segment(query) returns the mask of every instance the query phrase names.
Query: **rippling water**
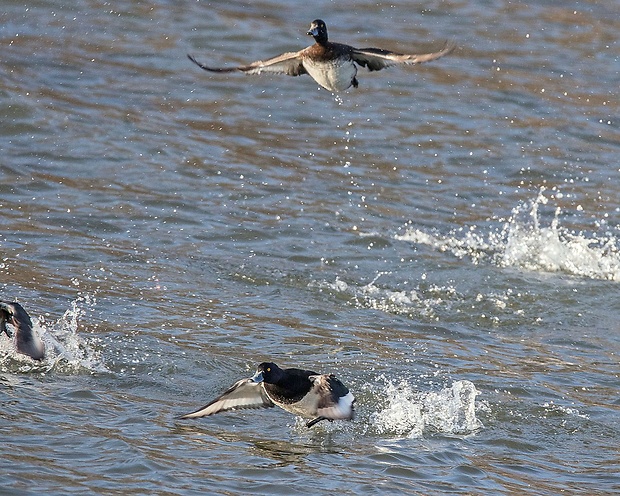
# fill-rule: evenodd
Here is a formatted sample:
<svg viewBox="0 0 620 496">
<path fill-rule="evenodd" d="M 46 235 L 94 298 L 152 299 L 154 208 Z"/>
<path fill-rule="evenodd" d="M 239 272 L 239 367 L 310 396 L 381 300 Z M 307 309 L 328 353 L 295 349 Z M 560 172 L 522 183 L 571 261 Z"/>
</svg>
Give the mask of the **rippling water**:
<svg viewBox="0 0 620 496">
<path fill-rule="evenodd" d="M 360 494 L 607 494 L 620 491 L 619 302 L 620 238 L 620 7 L 612 0 L 581 2 L 438 1 L 429 3 L 321 2 L 300 6 L 292 2 L 28 2 L 6 1 L 0 6 L 0 299 L 20 301 L 32 316 L 49 352 L 42 364 L 15 354 L 8 338 L 0 336 L 1 493 L 199 494 Z M 448 57 L 423 66 L 359 73 L 360 87 L 335 98 L 308 77 L 211 75 L 190 64 L 185 54 L 219 65 L 247 62 L 306 46 L 309 21 L 323 17 L 333 40 L 405 51 L 427 51 L 455 39 L 460 48 Z M 241 412 L 192 421 L 176 420 L 209 400 L 267 358 L 281 365 L 337 372 L 358 398 L 357 419 L 306 429 L 299 419 L 277 410 Z"/>
</svg>

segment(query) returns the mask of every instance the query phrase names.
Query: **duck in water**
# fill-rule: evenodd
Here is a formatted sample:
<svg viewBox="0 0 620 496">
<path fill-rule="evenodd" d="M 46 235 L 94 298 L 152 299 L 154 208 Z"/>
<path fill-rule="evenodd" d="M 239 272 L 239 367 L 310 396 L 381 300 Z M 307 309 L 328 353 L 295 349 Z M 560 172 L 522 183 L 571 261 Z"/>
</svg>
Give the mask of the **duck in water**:
<svg viewBox="0 0 620 496">
<path fill-rule="evenodd" d="M 231 410 L 265 408 L 277 406 L 291 413 L 311 419 L 305 424 L 308 428 L 323 420 L 332 421 L 338 419 L 352 420 L 354 413 L 354 397 L 343 383 L 332 374 L 318 374 L 311 371 L 292 368 L 282 369 L 272 362 L 264 362 L 259 365 L 254 377 L 239 380 L 221 395 L 200 409 L 182 416 L 181 419 L 197 418 Z"/>
<path fill-rule="evenodd" d="M 45 353 L 45 348 L 44 344 L 38 335 L 33 329 L 31 318 L 21 305 L 15 302 L 5 302 L 0 300 L 0 334 L 5 333 L 10 338 L 15 336 L 15 345 L 18 352 L 31 357 L 35 360 L 43 360 Z"/>
</svg>

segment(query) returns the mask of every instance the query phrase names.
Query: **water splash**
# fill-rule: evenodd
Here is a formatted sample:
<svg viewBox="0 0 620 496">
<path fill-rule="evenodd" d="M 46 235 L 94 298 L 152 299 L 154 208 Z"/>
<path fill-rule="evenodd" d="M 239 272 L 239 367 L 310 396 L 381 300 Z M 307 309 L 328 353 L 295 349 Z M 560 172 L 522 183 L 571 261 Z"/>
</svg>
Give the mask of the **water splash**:
<svg viewBox="0 0 620 496">
<path fill-rule="evenodd" d="M 28 373 L 35 372 L 46 373 L 52 371 L 63 373 L 95 373 L 108 372 L 99 353 L 88 340 L 78 334 L 79 322 L 86 312 L 85 308 L 92 308 L 95 304 L 95 299 L 87 295 L 78 297 L 58 320 L 53 323 L 47 323 L 43 317 L 33 317 L 33 330 L 38 333 L 45 345 L 46 351 L 45 357 L 42 361 L 37 362 L 24 355 L 17 353 L 12 343 L 8 340 L 2 340 L 3 357 L 0 361 L 0 370 L 4 372 L 21 373 Z"/>
<path fill-rule="evenodd" d="M 343 133 L 339 140 L 343 148 L 340 161 L 346 175 L 349 200 L 349 205 L 361 207 L 365 205 L 366 199 L 359 182 L 353 170 L 354 166 L 354 142 L 356 135 L 353 131 L 354 123 L 347 115 L 345 102 L 340 94 L 333 93 L 334 100 L 341 109 L 340 115 L 335 115 L 331 118 L 334 120 L 338 119 L 342 122 L 348 122 L 344 125 L 336 124 L 338 131 Z M 337 140 L 333 144 L 338 145 Z"/>
<path fill-rule="evenodd" d="M 542 227 L 539 218 L 539 207 L 549 202 L 541 190 L 539 195 L 530 205 L 515 209 L 511 221 L 506 227 L 506 240 L 497 264 L 504 267 L 516 267 L 534 271 L 561 272 L 594 279 L 620 280 L 620 254 L 618 250 L 618 241 L 614 236 L 600 237 L 588 237 L 583 234 L 576 234 L 559 227 L 561 209 L 556 207 L 553 219 L 548 227 Z"/>
<path fill-rule="evenodd" d="M 308 287 L 314 287 L 350 297 L 351 304 L 359 308 L 367 308 L 400 315 L 421 317 L 432 321 L 439 320 L 438 312 L 451 304 L 449 303 L 462 301 L 463 295 L 458 294 L 456 288 L 451 285 L 442 285 L 428 284 L 423 288 L 419 287 L 405 290 L 395 290 L 378 286 L 376 283 L 381 276 L 388 272 L 380 272 L 373 280 L 366 284 L 361 286 L 349 284 L 337 277 L 334 281 L 312 281 Z"/>
<path fill-rule="evenodd" d="M 384 377 L 385 385 L 381 393 L 386 399 L 386 405 L 380 410 L 371 415 L 370 420 L 372 427 L 380 434 L 393 434 L 410 437 L 420 437 L 427 432 L 436 432 L 455 435 L 466 435 L 474 433 L 483 427 L 482 422 L 476 417 L 476 404 L 475 397 L 480 394 L 471 381 L 463 380 L 454 382 L 451 386 L 436 392 L 420 392 L 405 381 L 394 383 Z"/>
<path fill-rule="evenodd" d="M 543 407 L 545 413 L 544 416 L 552 416 L 557 415 L 562 416 L 566 415 L 567 416 L 577 417 L 582 419 L 589 420 L 590 419 L 590 415 L 582 413 L 576 408 L 556 404 L 552 401 L 546 403 L 542 404 L 542 409 Z"/>
<path fill-rule="evenodd" d="M 510 267 L 537 272 L 561 272 L 576 276 L 595 279 L 620 280 L 620 244 L 614 235 L 597 236 L 571 232 L 560 226 L 561 209 L 556 207 L 553 218 L 548 226 L 543 225 L 540 218 L 540 206 L 548 204 L 548 199 L 544 194 L 546 188 L 541 188 L 536 198 L 532 201 L 521 204 L 513 210 L 511 216 L 501 229 L 481 234 L 475 226 L 468 229 L 453 230 L 447 235 L 411 228 L 406 230 L 404 234 L 394 236 L 395 239 L 431 246 L 440 251 L 447 251 L 459 258 L 469 257 L 474 264 L 489 262 L 501 267 Z"/>
</svg>

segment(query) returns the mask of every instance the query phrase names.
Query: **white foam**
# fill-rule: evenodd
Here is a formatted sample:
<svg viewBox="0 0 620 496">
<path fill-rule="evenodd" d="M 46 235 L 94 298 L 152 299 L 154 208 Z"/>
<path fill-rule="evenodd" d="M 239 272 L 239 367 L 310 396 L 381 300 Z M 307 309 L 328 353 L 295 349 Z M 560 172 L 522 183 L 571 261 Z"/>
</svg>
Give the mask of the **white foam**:
<svg viewBox="0 0 620 496">
<path fill-rule="evenodd" d="M 95 305 L 95 299 L 88 296 L 79 297 L 71 303 L 71 307 L 65 311 L 63 315 L 42 337 L 46 343 L 46 347 L 49 351 L 46 360 L 53 360 L 55 366 L 67 371 L 77 371 L 104 372 L 108 371 L 104 364 L 100 355 L 93 347 L 89 341 L 85 339 L 78 333 L 79 327 L 79 320 L 83 317 L 85 312 L 84 307 L 91 307 Z"/>
<path fill-rule="evenodd" d="M 454 382 L 451 386 L 436 392 L 422 392 L 417 390 L 404 380 L 398 383 L 387 381 L 382 394 L 386 399 L 386 405 L 381 409 L 373 413 L 370 418 L 371 424 L 379 434 L 393 434 L 410 437 L 420 437 L 427 431 L 458 435 L 466 435 L 474 433 L 483 427 L 482 423 L 476 416 L 476 397 L 479 393 L 472 382 L 465 380 Z"/>
<path fill-rule="evenodd" d="M 558 414 L 577 417 L 588 420 L 590 419 L 590 415 L 581 413 L 578 409 L 571 407 L 555 404 L 552 400 L 551 402 L 545 403 L 541 406 L 550 414 Z"/>
<path fill-rule="evenodd" d="M 381 287 L 376 285 L 377 280 L 386 273 L 381 272 L 373 280 L 362 286 L 350 285 L 336 277 L 335 282 L 323 281 L 314 281 L 308 286 L 335 292 L 347 294 L 352 297 L 352 303 L 361 308 L 370 308 L 390 313 L 406 315 L 415 314 L 431 320 L 438 320 L 437 309 L 445 305 L 446 298 L 453 298 L 457 290 L 452 286 L 429 285 L 425 291 L 413 289 L 409 290 L 393 290 Z"/>
<path fill-rule="evenodd" d="M 554 216 L 548 225 L 543 225 L 540 219 L 540 207 L 547 204 L 549 200 L 545 194 L 545 188 L 541 188 L 536 198 L 513 209 L 511 217 L 499 228 L 482 234 L 476 226 L 454 230 L 445 235 L 408 227 L 403 234 L 395 235 L 395 239 L 433 247 L 439 251 L 447 251 L 460 258 L 469 257 L 475 265 L 482 262 L 493 263 L 501 267 L 512 267 L 524 270 L 539 272 L 561 272 L 576 276 L 595 279 L 620 280 L 620 244 L 615 236 L 609 234 L 601 235 L 572 232 L 560 225 L 561 211 L 559 207 L 555 209 Z"/>
</svg>

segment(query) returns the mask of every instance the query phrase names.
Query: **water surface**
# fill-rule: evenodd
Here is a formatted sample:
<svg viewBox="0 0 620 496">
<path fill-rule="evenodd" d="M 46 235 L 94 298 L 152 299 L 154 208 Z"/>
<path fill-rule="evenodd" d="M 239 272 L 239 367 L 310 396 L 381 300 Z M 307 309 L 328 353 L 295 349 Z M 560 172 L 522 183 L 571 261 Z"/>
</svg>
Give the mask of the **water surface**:
<svg viewBox="0 0 620 496">
<path fill-rule="evenodd" d="M 49 352 L 40 365 L 14 353 L 7 336 L 1 337 L 2 447 L 0 491 L 10 494 L 293 494 L 609 494 L 620 490 L 619 339 L 620 114 L 620 10 L 614 1 L 525 4 L 505 1 L 439 2 L 319 2 L 302 6 L 288 2 L 96 2 L 4 2 L 0 14 L 0 299 L 20 302 L 30 312 Z M 426 65 L 359 74 L 360 87 L 335 97 L 307 77 L 210 75 L 188 62 L 187 52 L 214 66 L 249 62 L 307 45 L 306 27 L 317 16 L 326 20 L 332 40 L 417 53 L 435 49 L 454 39 L 460 48 L 448 57 Z M 301 420 L 279 410 L 225 414 L 195 421 L 178 421 L 178 416 L 198 408 L 267 358 L 284 365 L 336 372 L 357 397 L 357 419 L 306 429 Z"/>
</svg>

